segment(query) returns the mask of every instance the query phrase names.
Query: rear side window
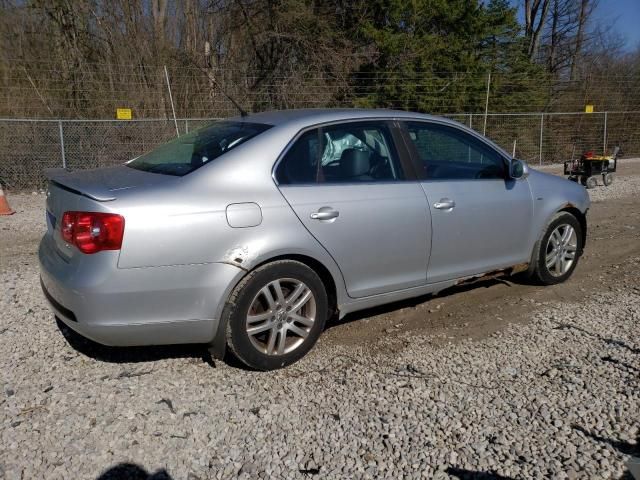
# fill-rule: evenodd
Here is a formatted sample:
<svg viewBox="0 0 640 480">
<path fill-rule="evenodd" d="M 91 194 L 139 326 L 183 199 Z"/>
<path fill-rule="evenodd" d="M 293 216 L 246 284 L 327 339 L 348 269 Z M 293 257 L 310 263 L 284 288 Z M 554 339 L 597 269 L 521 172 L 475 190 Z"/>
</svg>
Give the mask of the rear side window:
<svg viewBox="0 0 640 480">
<path fill-rule="evenodd" d="M 127 163 L 127 166 L 140 170 L 156 173 L 179 176 L 185 175 L 210 162 L 270 128 L 270 125 L 242 122 L 221 121 L 209 125 L 175 139 Z"/>
<path fill-rule="evenodd" d="M 276 178 L 280 184 L 376 182 L 402 180 L 404 176 L 400 166 L 390 131 L 385 122 L 360 122 L 341 124 L 307 131 L 297 140 L 287 152 L 278 166 L 276 173 Z"/>
<path fill-rule="evenodd" d="M 473 136 L 457 128 L 423 122 L 406 122 L 409 137 L 413 144 L 422 167 L 423 176 L 429 179 L 444 179 L 449 180 L 472 179 L 506 179 L 506 162 L 500 154 Z"/>
</svg>

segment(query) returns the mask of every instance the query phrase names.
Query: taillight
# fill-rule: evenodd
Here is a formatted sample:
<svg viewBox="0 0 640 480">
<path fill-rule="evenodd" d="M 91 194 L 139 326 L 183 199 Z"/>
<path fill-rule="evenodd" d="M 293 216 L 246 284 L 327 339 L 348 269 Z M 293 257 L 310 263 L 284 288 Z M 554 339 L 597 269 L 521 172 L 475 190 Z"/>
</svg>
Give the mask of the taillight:
<svg viewBox="0 0 640 480">
<path fill-rule="evenodd" d="M 61 233 L 64 241 L 75 246 L 84 253 L 91 254 L 104 250 L 120 250 L 122 243 L 125 223 L 124 218 L 120 215 L 107 213 L 89 212 L 72 212 L 64 212 L 61 224 Z"/>
</svg>

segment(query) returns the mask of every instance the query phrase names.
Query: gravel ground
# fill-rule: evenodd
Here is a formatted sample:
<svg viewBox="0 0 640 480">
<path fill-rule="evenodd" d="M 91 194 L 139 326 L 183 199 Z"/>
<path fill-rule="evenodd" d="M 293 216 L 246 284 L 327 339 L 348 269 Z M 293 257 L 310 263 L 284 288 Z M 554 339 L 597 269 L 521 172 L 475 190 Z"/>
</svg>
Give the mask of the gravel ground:
<svg viewBox="0 0 640 480">
<path fill-rule="evenodd" d="M 562 286 L 547 288 L 543 299 L 528 290 L 518 298 L 504 298 L 500 304 L 517 303 L 518 318 L 486 336 L 472 340 L 456 336 L 452 328 L 434 332 L 403 331 L 402 321 L 410 308 L 427 318 L 441 308 L 432 300 L 391 313 L 385 336 L 375 344 L 336 342 L 342 331 L 365 331 L 372 325 L 367 318 L 331 328 L 307 358 L 285 370 L 268 373 L 249 372 L 234 365 L 207 362 L 204 348 L 197 346 L 117 349 L 100 347 L 61 334 L 40 292 L 35 247 L 44 227 L 43 195 L 15 195 L 9 199 L 18 214 L 0 220 L 0 478 L 174 479 L 253 478 L 631 478 L 624 465 L 632 455 L 640 456 L 640 338 L 640 248 L 636 224 L 626 225 L 636 241 L 623 261 L 611 262 L 587 284 L 574 284 L 570 302 Z M 635 215 L 640 209 L 640 177 L 635 170 L 619 176 L 613 186 L 590 192 L 597 202 L 620 198 L 632 203 Z M 499 306 L 487 313 L 471 301 L 474 291 L 455 293 L 455 300 L 482 318 L 502 316 Z M 583 261 L 596 261 L 590 253 Z"/>
</svg>

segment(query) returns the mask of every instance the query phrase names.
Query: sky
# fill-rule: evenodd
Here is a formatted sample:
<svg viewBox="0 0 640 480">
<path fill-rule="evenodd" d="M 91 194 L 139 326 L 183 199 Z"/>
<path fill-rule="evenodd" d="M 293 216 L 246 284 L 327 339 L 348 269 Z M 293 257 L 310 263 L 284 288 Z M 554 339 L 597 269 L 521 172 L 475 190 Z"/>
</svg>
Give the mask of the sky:
<svg viewBox="0 0 640 480">
<path fill-rule="evenodd" d="M 640 47 L 640 0 L 599 0 L 594 20 L 605 26 L 610 26 L 615 29 L 622 37 L 626 39 L 626 45 L 625 50 L 630 51 Z M 510 0 L 512 4 L 521 6 L 523 2 L 520 0 Z M 520 13 L 522 16 L 522 10 L 520 7 Z"/>
<path fill-rule="evenodd" d="M 595 14 L 597 19 L 601 19 L 605 26 L 612 23 L 614 28 L 627 40 L 626 50 L 633 50 L 640 47 L 640 0 L 600 0 Z"/>
</svg>

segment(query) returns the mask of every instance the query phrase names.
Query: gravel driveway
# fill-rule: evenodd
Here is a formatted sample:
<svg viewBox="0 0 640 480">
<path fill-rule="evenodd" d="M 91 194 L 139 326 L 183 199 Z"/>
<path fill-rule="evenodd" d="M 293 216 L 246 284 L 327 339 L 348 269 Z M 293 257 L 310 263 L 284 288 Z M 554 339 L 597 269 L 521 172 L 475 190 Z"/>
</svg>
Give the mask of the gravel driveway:
<svg viewBox="0 0 640 480">
<path fill-rule="evenodd" d="M 589 245 L 573 279 L 565 285 L 543 288 L 495 280 L 351 316 L 331 326 L 308 357 L 284 371 L 257 373 L 207 359 L 201 346 L 112 349 L 62 335 L 40 293 L 35 249 L 44 227 L 43 195 L 14 195 L 9 200 L 18 213 L 0 220 L 0 479 L 105 479 L 340 478 L 631 478 L 625 466 L 631 455 L 640 455 L 640 163 L 627 162 L 613 186 L 594 191 Z"/>
</svg>

